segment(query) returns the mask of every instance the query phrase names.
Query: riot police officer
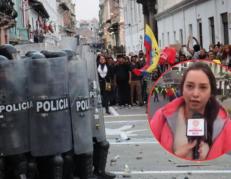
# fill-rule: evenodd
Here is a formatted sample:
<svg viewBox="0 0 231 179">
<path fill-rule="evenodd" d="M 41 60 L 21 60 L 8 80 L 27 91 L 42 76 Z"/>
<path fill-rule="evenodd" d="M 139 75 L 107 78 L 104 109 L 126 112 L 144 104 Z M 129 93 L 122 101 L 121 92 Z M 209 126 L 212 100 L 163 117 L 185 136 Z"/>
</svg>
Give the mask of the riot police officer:
<svg viewBox="0 0 231 179">
<path fill-rule="evenodd" d="M 17 51 L 13 46 L 9 45 L 0 46 L 0 65 L 0 142 L 0 178 L 2 179 L 6 178 L 15 179 L 26 179 L 27 169 L 27 159 L 25 154 L 29 152 L 28 117 L 28 111 L 30 107 L 30 103 L 27 99 L 25 92 L 24 87 L 26 80 L 25 75 L 21 75 L 21 73 L 25 74 L 25 70 L 24 68 L 23 61 L 11 61 L 7 59 L 9 58 L 13 60 L 15 55 L 11 54 Z"/>
<path fill-rule="evenodd" d="M 89 97 L 88 80 L 86 75 L 87 71 L 85 61 L 75 55 L 73 55 L 69 62 L 69 88 L 70 102 L 72 122 L 73 145 L 74 159 L 74 175 L 79 177 L 81 179 L 94 179 L 95 177 L 93 174 L 93 148 L 91 123 L 92 121 L 90 109 L 91 108 L 90 103 Z"/>
<path fill-rule="evenodd" d="M 81 55 L 82 53 L 82 57 L 87 63 L 87 67 L 89 83 L 91 104 L 93 107 L 91 111 L 93 118 L 92 116 L 93 144 L 93 158 L 94 174 L 98 177 L 104 179 L 111 179 L 116 177 L 116 175 L 105 171 L 107 159 L 107 157 L 109 149 L 109 143 L 106 139 L 104 120 L 104 119 L 101 96 L 100 94 L 100 90 L 96 68 L 96 60 L 95 55 L 92 51 L 89 46 L 82 46 L 80 50 Z"/>
<path fill-rule="evenodd" d="M 72 145 L 71 124 L 69 107 L 67 83 L 67 58 L 65 53 L 58 53 L 60 56 L 51 52 L 43 53 L 47 58 L 41 58 L 28 60 L 28 67 L 30 71 L 28 78 L 28 82 L 30 99 L 33 101 L 33 107 L 30 113 L 30 144 L 31 154 L 35 159 L 35 163 L 38 167 L 39 178 L 48 179 L 61 179 L 63 176 L 63 170 L 64 160 L 62 155 L 72 149 Z"/>
<path fill-rule="evenodd" d="M 9 59 L 10 60 L 17 59 L 17 50 L 13 45 L 9 44 L 3 44 L 5 45 L 1 45 L 0 48 L 0 55 L 2 55 Z"/>
</svg>

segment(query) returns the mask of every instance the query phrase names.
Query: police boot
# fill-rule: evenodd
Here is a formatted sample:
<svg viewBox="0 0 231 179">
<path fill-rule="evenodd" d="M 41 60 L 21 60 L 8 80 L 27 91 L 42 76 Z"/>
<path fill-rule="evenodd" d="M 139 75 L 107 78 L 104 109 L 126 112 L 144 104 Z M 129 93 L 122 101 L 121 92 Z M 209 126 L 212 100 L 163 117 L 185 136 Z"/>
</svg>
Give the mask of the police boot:
<svg viewBox="0 0 231 179">
<path fill-rule="evenodd" d="M 27 169 L 28 165 L 27 160 L 25 155 L 21 154 L 23 155 L 15 155 L 10 158 L 11 161 L 13 165 L 12 165 L 14 169 L 13 175 L 14 173 L 15 178 L 20 179 L 27 179 L 27 176 L 26 176 L 28 168 Z"/>
<path fill-rule="evenodd" d="M 20 174 L 18 178 L 19 179 L 27 179 L 26 174 Z"/>
<path fill-rule="evenodd" d="M 28 163 L 28 171 L 27 178 L 30 179 L 38 179 L 38 171 L 37 164 L 35 159 L 30 159 Z"/>
<path fill-rule="evenodd" d="M 0 158 L 0 179 L 4 179 L 5 177 L 5 168 L 4 159 L 2 158 Z"/>
<path fill-rule="evenodd" d="M 93 157 L 91 153 L 87 153 L 89 154 L 83 154 L 75 156 L 75 166 L 76 166 L 78 171 L 77 174 L 80 179 L 98 179 L 94 176 L 93 171 Z"/>
<path fill-rule="evenodd" d="M 55 155 L 54 157 L 53 155 L 52 163 L 53 163 L 52 167 L 53 165 L 52 170 L 53 170 L 52 175 L 52 179 L 62 179 L 63 173 L 63 162 L 64 164 L 63 157 L 60 155 Z"/>
<path fill-rule="evenodd" d="M 63 179 L 74 179 L 74 163 L 73 154 L 72 152 L 68 152 L 64 154 L 63 155 L 64 162 L 63 169 Z"/>
<path fill-rule="evenodd" d="M 109 142 L 107 142 L 106 140 L 102 142 L 96 142 L 94 145 L 94 174 L 98 177 L 96 178 L 103 179 L 112 179 L 116 177 L 116 175 L 112 173 L 108 172 L 105 171 L 106 166 L 107 158 L 109 147 Z"/>
</svg>

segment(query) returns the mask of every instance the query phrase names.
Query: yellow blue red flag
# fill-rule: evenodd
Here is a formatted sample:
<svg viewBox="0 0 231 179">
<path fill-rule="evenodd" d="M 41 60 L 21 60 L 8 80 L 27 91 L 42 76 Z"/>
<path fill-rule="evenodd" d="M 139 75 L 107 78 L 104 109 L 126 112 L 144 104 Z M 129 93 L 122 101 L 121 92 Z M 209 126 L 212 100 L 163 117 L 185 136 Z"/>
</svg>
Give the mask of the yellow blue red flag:
<svg viewBox="0 0 231 179">
<path fill-rule="evenodd" d="M 135 74 L 140 75 L 142 73 L 151 73 L 156 69 L 159 62 L 160 56 L 160 50 L 157 43 L 156 39 L 152 30 L 149 25 L 146 24 L 145 29 L 144 44 L 146 51 L 146 62 L 144 67 L 138 70 L 136 68 L 135 72 L 134 70 Z"/>
</svg>

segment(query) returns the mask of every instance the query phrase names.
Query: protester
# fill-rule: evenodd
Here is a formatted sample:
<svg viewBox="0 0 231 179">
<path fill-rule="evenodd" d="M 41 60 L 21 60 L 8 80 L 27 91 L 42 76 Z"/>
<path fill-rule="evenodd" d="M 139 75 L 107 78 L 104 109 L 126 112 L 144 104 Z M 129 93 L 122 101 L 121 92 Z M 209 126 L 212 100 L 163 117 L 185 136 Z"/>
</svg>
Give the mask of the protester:
<svg viewBox="0 0 231 179">
<path fill-rule="evenodd" d="M 176 95 L 174 90 L 170 85 L 168 88 L 167 86 L 166 94 L 170 102 L 175 99 Z"/>
<path fill-rule="evenodd" d="M 230 69 L 231 65 L 231 45 L 225 45 L 222 49 L 222 64 L 228 66 Z"/>
<path fill-rule="evenodd" d="M 116 66 L 115 65 L 115 70 L 114 79 L 118 88 L 119 104 L 121 107 L 130 104 L 130 100 L 129 85 L 128 83 L 129 79 L 129 69 L 130 71 L 129 63 L 128 65 L 125 61 L 125 57 L 123 56 L 118 56 L 117 61 L 118 62 Z"/>
<path fill-rule="evenodd" d="M 131 100 L 131 104 L 133 107 L 136 103 L 137 98 L 138 100 L 139 105 L 142 105 L 143 103 L 142 97 L 141 80 L 142 76 L 137 76 L 133 71 L 133 69 L 139 68 L 137 69 L 141 68 L 141 66 L 138 62 L 138 57 L 136 56 L 132 56 L 131 59 L 130 72 L 128 73 L 130 73 L 129 77 L 130 89 Z"/>
<path fill-rule="evenodd" d="M 153 90 L 154 100 L 154 102 L 159 102 L 159 95 L 158 97 L 159 91 L 157 87 L 156 86 Z"/>
<path fill-rule="evenodd" d="M 97 67 L 98 74 L 99 78 L 99 81 L 101 93 L 103 106 L 105 107 L 107 115 L 108 114 L 110 114 L 109 109 L 109 100 L 110 94 L 112 90 L 112 82 L 113 78 L 112 73 L 112 69 L 106 63 L 106 61 L 105 56 L 101 55 L 100 55 L 99 59 L 99 63 Z"/>
</svg>

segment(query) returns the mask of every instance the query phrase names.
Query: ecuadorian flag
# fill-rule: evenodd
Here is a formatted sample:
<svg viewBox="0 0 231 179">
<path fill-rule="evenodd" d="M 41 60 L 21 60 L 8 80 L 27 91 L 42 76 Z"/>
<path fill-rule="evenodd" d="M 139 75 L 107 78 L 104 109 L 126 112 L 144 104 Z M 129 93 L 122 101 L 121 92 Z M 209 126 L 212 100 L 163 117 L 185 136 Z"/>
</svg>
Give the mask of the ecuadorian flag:
<svg viewBox="0 0 231 179">
<path fill-rule="evenodd" d="M 135 74 L 140 75 L 141 75 L 141 73 L 145 74 L 146 73 L 151 73 L 156 69 L 159 62 L 160 56 L 160 50 L 157 43 L 156 39 L 152 30 L 149 25 L 146 24 L 145 28 L 144 45 L 146 49 L 146 62 L 144 67 L 140 69 L 135 69 L 134 72 Z"/>
<path fill-rule="evenodd" d="M 160 50 L 157 43 L 156 39 L 152 30 L 149 25 L 146 24 L 145 30 L 144 45 L 146 49 L 146 60 L 145 71 L 149 73 L 151 73 L 156 69 L 159 62 L 160 56 Z"/>
</svg>

